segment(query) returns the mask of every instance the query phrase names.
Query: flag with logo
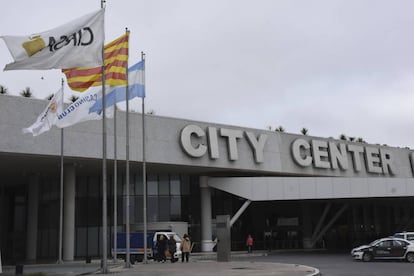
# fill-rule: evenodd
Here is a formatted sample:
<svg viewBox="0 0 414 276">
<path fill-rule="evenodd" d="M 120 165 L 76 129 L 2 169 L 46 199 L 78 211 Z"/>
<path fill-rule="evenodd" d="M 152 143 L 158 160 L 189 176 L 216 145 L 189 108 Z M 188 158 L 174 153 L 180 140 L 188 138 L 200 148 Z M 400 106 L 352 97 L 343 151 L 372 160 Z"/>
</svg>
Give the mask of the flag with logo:
<svg viewBox="0 0 414 276">
<path fill-rule="evenodd" d="M 70 22 L 51 30 L 24 36 L 2 36 L 15 62 L 6 65 L 5 70 L 36 69 L 56 69 L 80 67 L 94 67 L 103 65 L 102 51 L 102 47 L 104 43 L 104 8 L 97 11 L 83 16 Z"/>
<path fill-rule="evenodd" d="M 144 80 L 145 68 L 145 59 L 128 68 L 128 89 L 129 93 L 128 96 L 129 100 L 138 97 L 145 98 L 145 84 Z M 114 105 L 114 104 L 126 101 L 126 86 L 119 86 L 113 88 L 107 95 L 105 104 L 107 108 Z M 102 110 L 102 99 L 98 99 L 94 105 L 90 108 L 89 112 L 96 112 L 100 113 Z"/>
<path fill-rule="evenodd" d="M 50 128 L 54 125 L 57 120 L 56 114 L 62 112 L 62 108 L 63 104 L 62 99 L 63 95 L 63 90 L 61 89 L 56 92 L 43 112 L 39 115 L 37 119 L 32 125 L 27 128 L 22 129 L 23 133 L 30 133 L 34 136 L 37 136 L 45 132 L 50 130 Z"/>
<path fill-rule="evenodd" d="M 57 118 L 55 122 L 55 125 L 60 128 L 63 128 L 74 125 L 81 122 L 93 120 L 101 120 L 103 116 L 97 113 L 90 113 L 89 110 L 96 102 L 96 101 L 102 97 L 102 90 L 92 89 L 81 95 L 76 101 L 60 112 L 56 114 Z M 107 109 L 106 118 L 113 118 L 113 108 L 111 109 Z"/>
<path fill-rule="evenodd" d="M 128 49 L 129 31 L 127 33 L 115 40 L 105 45 L 104 50 L 105 76 L 105 84 L 111 86 L 126 85 L 126 70 L 128 59 Z M 71 89 L 80 92 L 82 92 L 93 86 L 102 86 L 102 67 L 96 67 L 94 68 L 79 68 L 63 69 L 62 72 L 66 75 L 67 83 Z"/>
</svg>

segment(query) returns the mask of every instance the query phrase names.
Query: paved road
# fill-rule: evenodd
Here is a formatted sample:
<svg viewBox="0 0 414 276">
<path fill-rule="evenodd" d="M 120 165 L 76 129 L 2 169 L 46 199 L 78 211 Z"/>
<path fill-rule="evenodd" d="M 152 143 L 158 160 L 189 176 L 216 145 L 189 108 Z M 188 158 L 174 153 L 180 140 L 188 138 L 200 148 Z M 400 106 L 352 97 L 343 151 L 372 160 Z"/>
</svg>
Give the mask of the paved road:
<svg viewBox="0 0 414 276">
<path fill-rule="evenodd" d="M 267 256 L 250 258 L 255 261 L 268 262 L 297 263 L 318 268 L 322 276 L 391 276 L 414 276 L 414 263 L 410 263 L 403 261 L 385 261 L 363 262 L 353 260 L 348 252 L 320 252 L 272 252 Z"/>
<path fill-rule="evenodd" d="M 232 262 L 226 263 L 216 263 L 214 254 L 207 255 L 193 256 L 190 263 L 158 263 L 151 261 L 146 265 L 140 264 L 136 264 L 133 269 L 124 269 L 123 265 L 114 266 L 109 260 L 110 275 L 135 276 L 152 276 L 166 274 L 170 276 L 179 276 L 196 275 L 200 276 L 215 275 L 222 275 L 239 276 L 243 275 L 256 276 L 280 275 L 293 276 L 312 275 L 311 267 L 317 268 L 323 276 L 409 276 L 414 276 L 414 264 L 401 261 L 378 261 L 366 263 L 352 260 L 348 252 L 326 252 L 322 251 L 306 252 L 281 252 L 279 251 L 264 255 L 258 252 L 250 255 L 244 254 L 232 254 Z M 42 265 L 24 266 L 24 272 L 27 273 L 42 271 L 49 275 L 80 275 L 84 273 L 91 273 L 99 271 L 99 260 L 94 260 L 91 265 L 83 262 L 66 263 L 62 265 Z M 14 275 L 14 267 L 4 267 L 2 276 L 7 275 Z"/>
</svg>

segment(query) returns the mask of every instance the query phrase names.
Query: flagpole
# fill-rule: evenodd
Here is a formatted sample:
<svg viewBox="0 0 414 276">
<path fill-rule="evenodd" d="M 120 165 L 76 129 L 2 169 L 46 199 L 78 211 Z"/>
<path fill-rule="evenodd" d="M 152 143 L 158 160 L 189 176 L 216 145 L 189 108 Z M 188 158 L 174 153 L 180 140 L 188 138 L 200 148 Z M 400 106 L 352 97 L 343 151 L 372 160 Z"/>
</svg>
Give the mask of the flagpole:
<svg viewBox="0 0 414 276">
<path fill-rule="evenodd" d="M 63 230 L 63 195 L 64 173 L 64 128 L 61 128 L 61 142 L 60 173 L 60 205 L 59 226 L 59 251 L 58 264 L 63 264 L 62 256 Z M 63 91 L 64 87 L 64 81 L 62 77 L 61 87 L 62 91 L 61 102 L 62 107 L 63 107 L 64 101 L 64 95 Z"/>
<path fill-rule="evenodd" d="M 107 141 L 106 122 L 106 103 L 105 80 L 106 79 L 105 72 L 104 45 L 102 43 L 102 54 L 103 64 L 101 68 L 102 78 L 102 117 L 103 115 L 102 122 L 102 143 L 103 141 L 102 150 L 103 150 L 102 155 L 102 240 L 103 238 L 102 247 L 102 274 L 108 274 L 107 261 L 107 178 L 106 171 L 107 173 L 106 162 L 106 145 Z M 101 0 L 101 8 L 104 8 L 105 0 Z"/>
<path fill-rule="evenodd" d="M 143 259 L 144 264 L 148 264 L 147 247 L 147 212 L 147 191 L 146 174 L 146 170 L 145 137 L 145 55 L 142 51 L 141 54 L 141 59 L 144 63 L 143 78 L 143 85 L 144 93 L 142 99 L 142 154 L 142 159 L 143 181 L 143 215 L 144 235 L 144 261 Z"/>
<path fill-rule="evenodd" d="M 126 74 L 127 78 L 126 87 L 126 184 L 125 182 L 126 188 L 126 244 L 126 259 L 125 268 L 131 268 L 130 257 L 130 183 L 129 150 L 129 96 L 128 63 L 128 59 L 126 65 Z M 126 27 L 126 34 L 129 35 L 129 31 Z M 129 55 L 129 46 L 128 48 L 128 57 Z"/>
<path fill-rule="evenodd" d="M 113 188 L 113 250 L 113 262 L 117 264 L 117 136 L 116 115 L 116 103 L 114 106 L 114 118 L 113 116 L 114 122 L 114 163 Z"/>
</svg>

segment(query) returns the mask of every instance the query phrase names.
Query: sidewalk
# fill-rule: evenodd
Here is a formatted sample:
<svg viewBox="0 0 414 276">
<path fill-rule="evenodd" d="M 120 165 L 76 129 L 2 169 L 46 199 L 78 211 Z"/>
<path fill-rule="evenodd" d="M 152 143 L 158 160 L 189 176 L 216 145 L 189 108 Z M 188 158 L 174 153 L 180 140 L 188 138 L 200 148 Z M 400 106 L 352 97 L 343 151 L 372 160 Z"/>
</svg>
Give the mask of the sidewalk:
<svg viewBox="0 0 414 276">
<path fill-rule="evenodd" d="M 125 263 L 121 260 L 116 264 L 112 260 L 108 260 L 108 265 L 109 275 L 136 276 L 153 276 L 157 275 L 180 276 L 192 276 L 196 274 L 198 276 L 217 275 L 242 276 L 246 275 L 265 276 L 269 275 L 286 276 L 312 276 L 320 275 L 318 269 L 304 265 L 262 262 L 252 262 L 248 261 L 248 257 L 265 255 L 267 253 L 261 252 L 257 252 L 250 254 L 239 252 L 231 252 L 231 262 L 216 262 L 216 253 L 192 253 L 189 263 L 182 263 L 181 261 L 174 263 L 168 262 L 164 263 L 160 263 L 149 260 L 147 264 L 139 263 L 134 264 L 131 268 L 125 268 Z M 94 275 L 101 274 L 100 264 L 100 260 L 94 260 L 90 264 L 80 261 L 75 261 L 62 264 L 42 264 L 24 265 L 23 274 L 29 274 L 38 272 L 42 272 L 49 276 L 63 276 Z M 15 274 L 15 266 L 4 266 L 2 276 L 10 276 Z"/>
</svg>

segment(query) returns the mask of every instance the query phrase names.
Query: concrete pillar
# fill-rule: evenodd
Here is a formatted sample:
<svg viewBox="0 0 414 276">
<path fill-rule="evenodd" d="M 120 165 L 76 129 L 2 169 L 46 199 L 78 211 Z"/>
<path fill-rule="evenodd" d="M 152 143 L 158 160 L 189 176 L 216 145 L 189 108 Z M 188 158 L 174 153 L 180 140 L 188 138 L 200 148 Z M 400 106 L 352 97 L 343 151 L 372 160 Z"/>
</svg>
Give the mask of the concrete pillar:
<svg viewBox="0 0 414 276">
<path fill-rule="evenodd" d="M 214 242 L 212 240 L 212 216 L 211 211 L 212 213 L 211 202 L 211 195 L 210 188 L 208 185 L 208 177 L 202 175 L 199 180 L 200 184 L 201 208 L 201 252 L 211 252 L 214 246 Z"/>
<path fill-rule="evenodd" d="M 39 191 L 39 175 L 35 174 L 30 176 L 28 188 L 27 225 L 26 236 L 26 260 L 29 262 L 35 262 L 36 260 L 38 227 L 38 213 Z"/>
<path fill-rule="evenodd" d="M 63 235 L 63 261 L 70 261 L 74 260 L 75 231 L 75 201 L 76 173 L 74 164 L 64 164 L 64 198 Z"/>
</svg>

